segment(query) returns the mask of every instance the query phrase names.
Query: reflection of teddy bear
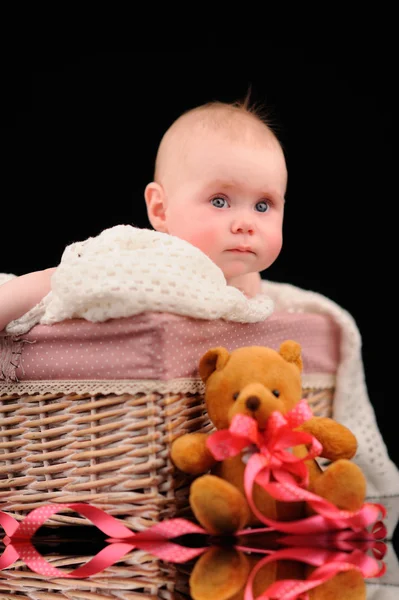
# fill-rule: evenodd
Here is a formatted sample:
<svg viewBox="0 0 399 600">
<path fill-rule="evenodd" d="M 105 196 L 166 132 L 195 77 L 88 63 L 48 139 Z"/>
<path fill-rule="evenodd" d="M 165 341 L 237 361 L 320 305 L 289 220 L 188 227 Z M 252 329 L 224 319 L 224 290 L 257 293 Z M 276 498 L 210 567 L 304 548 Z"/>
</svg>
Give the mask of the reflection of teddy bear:
<svg viewBox="0 0 399 600">
<path fill-rule="evenodd" d="M 285 414 L 302 399 L 301 371 L 302 367 L 301 348 L 298 343 L 288 340 L 281 344 L 279 352 L 267 347 L 242 347 L 230 353 L 223 347 L 211 349 L 200 359 L 199 372 L 205 384 L 205 401 L 209 417 L 217 430 L 228 429 L 233 417 L 238 414 L 245 414 L 256 420 L 260 430 L 264 429 L 269 416 L 275 411 Z M 232 533 L 247 525 L 255 525 L 260 523 L 250 509 L 244 494 L 243 478 L 247 457 L 244 453 L 217 463 L 206 446 L 208 434 L 200 433 L 188 433 L 175 440 L 172 446 L 171 457 L 176 466 L 185 473 L 202 476 L 195 479 L 190 488 L 190 505 L 198 521 L 212 534 Z M 322 445 L 321 456 L 333 462 L 323 473 L 314 459 L 307 461 L 310 480 L 309 490 L 328 500 L 341 509 L 354 511 L 361 507 L 365 497 L 365 479 L 360 469 L 350 461 L 357 449 L 356 439 L 347 428 L 329 418 L 313 417 L 298 428 L 313 435 Z M 292 520 L 306 516 L 306 508 L 303 502 L 277 502 L 263 489 L 255 483 L 253 496 L 256 507 L 269 519 Z M 307 452 L 306 447 L 295 447 L 295 454 L 304 457 Z"/>
<path fill-rule="evenodd" d="M 190 576 L 190 594 L 193 600 L 243 600 L 245 587 L 251 572 L 265 557 L 256 553 L 246 554 L 233 548 L 215 547 L 211 548 L 198 559 Z M 337 574 L 309 591 L 310 600 L 366 600 L 366 587 L 363 575 L 359 570 L 352 569 Z M 272 585 L 281 580 L 295 580 L 299 582 L 307 578 L 315 570 L 298 560 L 275 560 L 261 567 L 254 578 L 251 588 L 253 598 L 258 598 Z"/>
</svg>

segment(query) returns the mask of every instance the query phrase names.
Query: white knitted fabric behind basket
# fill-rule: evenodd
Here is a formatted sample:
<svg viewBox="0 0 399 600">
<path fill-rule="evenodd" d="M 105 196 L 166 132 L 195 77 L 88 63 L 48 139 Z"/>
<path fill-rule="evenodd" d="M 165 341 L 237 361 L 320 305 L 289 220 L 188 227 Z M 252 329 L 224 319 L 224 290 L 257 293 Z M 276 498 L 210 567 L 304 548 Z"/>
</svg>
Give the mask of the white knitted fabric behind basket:
<svg viewBox="0 0 399 600">
<path fill-rule="evenodd" d="M 387 528 L 391 535 L 399 517 L 399 470 L 389 457 L 386 446 L 379 431 L 374 411 L 368 395 L 361 352 L 361 337 L 355 321 L 349 313 L 325 296 L 287 284 L 263 281 L 262 286 L 263 292 L 273 300 L 276 310 L 310 313 L 322 313 L 330 315 L 338 324 L 341 332 L 340 361 L 337 374 L 333 408 L 333 418 L 347 427 L 356 435 L 358 442 L 358 450 L 354 460 L 364 472 L 367 480 L 367 498 L 386 504 L 390 495 Z"/>
</svg>

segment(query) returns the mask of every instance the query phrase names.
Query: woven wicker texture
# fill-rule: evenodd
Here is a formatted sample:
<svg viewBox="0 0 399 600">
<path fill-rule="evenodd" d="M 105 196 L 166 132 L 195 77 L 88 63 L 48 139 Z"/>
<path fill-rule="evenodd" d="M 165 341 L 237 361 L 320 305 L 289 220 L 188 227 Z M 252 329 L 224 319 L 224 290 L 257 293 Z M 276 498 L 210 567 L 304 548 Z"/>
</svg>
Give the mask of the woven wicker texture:
<svg viewBox="0 0 399 600">
<path fill-rule="evenodd" d="M 182 433 L 195 430 L 207 431 L 211 428 L 199 395 L 116 395 L 92 397 L 88 394 L 76 396 L 35 395 L 18 398 L 6 396 L 1 398 L 0 479 L 0 505 L 2 510 L 13 513 L 17 517 L 47 502 L 91 502 L 115 516 L 124 516 L 126 526 L 136 530 L 141 530 L 161 519 L 173 516 L 180 505 L 186 503 L 187 493 L 179 488 L 184 483 L 181 474 L 175 471 L 169 457 L 170 443 Z M 56 515 L 52 522 L 83 523 L 84 519 Z"/>
</svg>

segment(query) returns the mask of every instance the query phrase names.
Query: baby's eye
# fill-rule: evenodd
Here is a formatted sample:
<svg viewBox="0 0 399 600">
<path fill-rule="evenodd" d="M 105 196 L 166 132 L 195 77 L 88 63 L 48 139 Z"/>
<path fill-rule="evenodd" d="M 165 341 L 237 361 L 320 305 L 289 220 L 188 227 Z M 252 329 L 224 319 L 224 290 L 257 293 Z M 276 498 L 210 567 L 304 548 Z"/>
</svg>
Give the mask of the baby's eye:
<svg viewBox="0 0 399 600">
<path fill-rule="evenodd" d="M 259 212 L 266 212 L 269 210 L 270 206 L 266 201 L 261 201 L 256 204 L 256 210 Z"/>
<path fill-rule="evenodd" d="M 225 198 L 221 197 L 213 197 L 211 201 L 212 205 L 216 207 L 217 208 L 223 208 L 227 206 L 228 206 L 227 200 Z"/>
</svg>

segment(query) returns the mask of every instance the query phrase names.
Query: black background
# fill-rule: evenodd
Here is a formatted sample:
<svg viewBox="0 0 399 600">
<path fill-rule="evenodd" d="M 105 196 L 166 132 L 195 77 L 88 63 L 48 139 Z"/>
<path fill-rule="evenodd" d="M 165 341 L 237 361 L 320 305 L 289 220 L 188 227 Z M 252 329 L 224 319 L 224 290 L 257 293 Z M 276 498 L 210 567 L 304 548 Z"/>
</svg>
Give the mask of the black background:
<svg viewBox="0 0 399 600">
<path fill-rule="evenodd" d="M 326 295 L 352 313 L 361 332 L 367 384 L 377 419 L 392 458 L 399 464 L 397 425 L 393 417 L 398 402 L 396 377 L 398 359 L 392 348 L 396 327 L 394 248 L 398 235 L 396 231 L 396 162 L 397 139 L 392 126 L 397 105 L 395 56 L 390 46 L 354 46 L 353 50 L 308 51 L 298 47 L 273 49 L 267 44 L 243 44 L 233 47 L 170 52 L 117 52 L 29 51 L 11 55 L 3 71 L 3 165 L 0 219 L 1 228 L 0 272 L 22 273 L 56 265 L 66 244 L 98 234 L 101 230 L 120 223 L 149 226 L 144 209 L 143 190 L 152 177 L 155 155 L 161 135 L 181 112 L 209 100 L 232 101 L 243 98 L 252 85 L 252 100 L 266 105 L 286 154 L 289 174 L 283 250 L 276 263 L 263 276 L 275 281 L 288 282 Z"/>
</svg>

